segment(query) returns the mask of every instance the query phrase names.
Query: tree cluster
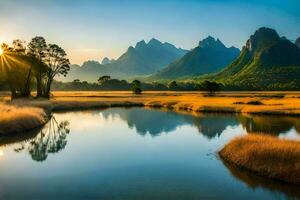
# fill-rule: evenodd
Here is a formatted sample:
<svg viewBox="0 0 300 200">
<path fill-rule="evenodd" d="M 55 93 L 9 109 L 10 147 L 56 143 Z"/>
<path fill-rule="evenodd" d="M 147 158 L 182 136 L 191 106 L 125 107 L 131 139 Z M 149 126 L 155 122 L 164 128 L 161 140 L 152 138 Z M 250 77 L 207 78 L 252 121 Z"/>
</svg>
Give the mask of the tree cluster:
<svg viewBox="0 0 300 200">
<path fill-rule="evenodd" d="M 34 87 L 36 88 L 36 97 L 44 97 L 49 98 L 50 94 L 51 86 L 55 77 L 59 75 L 66 76 L 70 68 L 70 63 L 64 50 L 56 44 L 47 44 L 44 38 L 39 36 L 34 38 L 26 45 L 26 42 L 21 40 L 14 40 L 11 47 L 3 43 L 1 47 L 4 53 L 0 57 L 0 71 L 2 82 L 7 83 L 11 92 L 11 98 L 22 97 L 29 97 Z"/>
</svg>

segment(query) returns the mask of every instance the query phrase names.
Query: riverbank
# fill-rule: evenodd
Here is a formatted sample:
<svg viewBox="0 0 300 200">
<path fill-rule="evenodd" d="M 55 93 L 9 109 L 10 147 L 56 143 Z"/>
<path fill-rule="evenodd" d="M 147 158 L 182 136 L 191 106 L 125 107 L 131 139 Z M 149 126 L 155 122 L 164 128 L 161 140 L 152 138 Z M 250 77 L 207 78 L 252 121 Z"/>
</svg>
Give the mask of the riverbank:
<svg viewBox="0 0 300 200">
<path fill-rule="evenodd" d="M 286 182 L 296 184 L 300 184 L 300 142 L 282 139 L 279 139 L 275 137 L 256 134 L 235 138 L 224 147 L 219 153 L 220 157 L 227 162 L 236 166 L 239 168 L 248 170 L 257 174 L 261 176 Z"/>
<path fill-rule="evenodd" d="M 15 105 L 11 105 L 0 103 L 0 135 L 22 132 L 31 130 L 35 128 L 39 127 L 43 125 L 47 122 L 48 118 L 48 117 L 44 109 L 40 108 L 26 106 L 22 106 L 20 107 Z"/>
<path fill-rule="evenodd" d="M 202 112 L 229 113 L 255 114 L 264 115 L 275 115 L 300 116 L 300 92 L 221 92 L 213 96 L 209 96 L 205 93 L 201 92 L 164 92 L 160 91 L 156 92 L 145 92 L 141 95 L 135 95 L 130 92 L 87 92 L 54 92 L 50 100 L 40 99 L 36 100 L 18 99 L 11 102 L 7 93 L 0 93 L 0 99 L 9 104 L 2 104 L 2 108 L 5 105 L 17 108 L 19 109 L 5 109 L 11 111 L 6 113 L 2 111 L 0 122 L 6 134 L 17 131 L 24 131 L 34 127 L 34 124 L 41 125 L 45 123 L 43 119 L 46 113 L 48 116 L 54 111 L 59 111 L 78 110 L 117 107 L 159 107 L 177 110 L 177 111 Z M 22 124 L 15 128 L 14 125 L 20 123 Z M 21 109 L 25 109 L 21 113 Z M 32 111 L 28 112 L 33 107 Z"/>
<path fill-rule="evenodd" d="M 54 110 L 67 110 L 108 107 L 121 106 L 134 106 L 157 107 L 163 107 L 176 110 L 185 110 L 199 112 L 216 112 L 257 114 L 280 115 L 300 116 L 300 92 L 221 92 L 214 96 L 209 96 L 205 93 L 201 92 L 158 92 L 145 92 L 141 95 L 134 95 L 130 92 L 54 92 L 50 101 Z"/>
</svg>

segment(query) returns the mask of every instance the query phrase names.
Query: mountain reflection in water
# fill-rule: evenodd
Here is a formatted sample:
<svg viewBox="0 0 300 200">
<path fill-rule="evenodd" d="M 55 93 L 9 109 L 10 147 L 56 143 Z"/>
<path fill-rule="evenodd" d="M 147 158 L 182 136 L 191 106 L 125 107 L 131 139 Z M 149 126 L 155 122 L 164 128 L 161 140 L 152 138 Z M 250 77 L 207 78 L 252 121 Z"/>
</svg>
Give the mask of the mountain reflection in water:
<svg viewBox="0 0 300 200">
<path fill-rule="evenodd" d="M 208 139 L 212 139 L 221 135 L 226 128 L 233 127 L 231 128 L 242 126 L 245 132 L 250 133 L 255 133 L 275 135 L 285 134 L 294 129 L 299 135 L 300 129 L 300 121 L 293 117 L 263 116 L 225 114 L 207 114 L 183 112 L 179 113 L 171 110 L 155 109 L 133 108 L 126 109 L 122 108 L 113 108 L 104 110 L 81 112 L 85 114 L 81 122 L 84 127 L 84 123 L 91 123 L 85 119 L 92 115 L 93 120 L 101 119 L 105 121 L 111 118 L 118 118 L 126 122 L 130 129 L 135 129 L 138 134 L 142 136 L 150 135 L 156 137 L 164 133 L 167 134 L 184 125 L 188 125 L 196 128 L 198 133 L 203 135 Z M 11 144 L 18 144 L 19 146 L 15 148 L 15 152 L 27 151 L 35 161 L 43 161 L 47 159 L 48 155 L 56 153 L 64 149 L 67 143 L 67 136 L 70 132 L 69 121 L 65 120 L 57 121 L 54 115 L 50 120 L 43 128 L 34 130 L 30 132 L 18 134 L 10 136 L 0 137 L 0 146 Z"/>
<path fill-rule="evenodd" d="M 296 139 L 300 139 L 298 118 L 288 117 L 240 115 L 228 114 L 207 114 L 182 111 L 178 112 L 161 109 L 131 108 L 110 108 L 112 109 L 54 113 L 50 121 L 42 128 L 29 132 L 0 137 L 0 169 L 1 173 L 0 186 L 0 199 L 38 199 L 42 197 L 49 199 L 54 199 L 58 197 L 70 199 L 112 199 L 116 198 L 125 200 L 140 199 L 263 199 L 287 199 L 300 198 L 299 187 L 264 179 L 234 168 L 218 159 L 216 152 L 232 139 L 237 136 L 247 133 L 269 134 L 280 137 Z"/>
</svg>

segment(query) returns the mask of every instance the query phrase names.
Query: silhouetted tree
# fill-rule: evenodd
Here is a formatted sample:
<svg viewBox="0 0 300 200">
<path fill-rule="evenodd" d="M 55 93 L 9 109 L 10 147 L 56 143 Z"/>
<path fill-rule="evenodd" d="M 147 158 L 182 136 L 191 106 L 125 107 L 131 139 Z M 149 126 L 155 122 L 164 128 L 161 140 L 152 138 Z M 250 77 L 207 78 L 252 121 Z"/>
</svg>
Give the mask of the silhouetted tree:
<svg viewBox="0 0 300 200">
<path fill-rule="evenodd" d="M 50 94 L 51 85 L 53 81 L 55 76 L 60 75 L 66 76 L 68 72 L 70 69 L 70 64 L 69 59 L 66 58 L 67 54 L 66 53 L 62 48 L 55 44 L 49 44 L 47 50 L 45 58 L 45 63 L 47 66 L 46 74 L 45 79 L 45 84 L 43 90 L 43 96 L 47 98 L 49 98 Z"/>
<path fill-rule="evenodd" d="M 105 75 L 100 77 L 99 76 L 98 83 L 101 85 L 105 82 L 111 79 L 111 76 Z"/>
<path fill-rule="evenodd" d="M 42 37 L 38 36 L 34 38 L 31 41 L 28 45 L 28 54 L 35 58 L 41 63 L 43 63 L 45 59 L 47 51 L 47 45 L 45 39 Z M 45 69 L 43 65 L 39 65 L 37 71 L 36 69 L 35 78 L 36 76 L 37 97 L 39 97 L 43 95 L 43 77 L 45 74 Z"/>
<path fill-rule="evenodd" d="M 178 85 L 176 81 L 172 81 L 168 83 L 167 87 L 172 90 L 174 90 L 178 88 Z"/>
<path fill-rule="evenodd" d="M 216 82 L 212 82 L 205 80 L 207 81 L 205 81 L 201 84 L 204 90 L 208 92 L 209 95 L 215 95 L 215 92 L 220 91 L 222 84 Z"/>
<path fill-rule="evenodd" d="M 132 90 L 134 94 L 141 94 L 142 92 L 141 86 L 141 82 L 138 80 L 134 80 L 131 85 L 132 85 Z"/>
</svg>

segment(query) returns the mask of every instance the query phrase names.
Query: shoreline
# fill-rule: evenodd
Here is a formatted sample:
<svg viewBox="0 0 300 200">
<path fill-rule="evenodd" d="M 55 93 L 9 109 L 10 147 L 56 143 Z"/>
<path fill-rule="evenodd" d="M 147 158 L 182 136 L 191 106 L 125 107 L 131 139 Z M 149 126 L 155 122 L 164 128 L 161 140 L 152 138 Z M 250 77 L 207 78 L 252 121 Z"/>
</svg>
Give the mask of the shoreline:
<svg viewBox="0 0 300 200">
<path fill-rule="evenodd" d="M 270 96 L 263 94 L 263 97 L 258 97 L 252 94 L 250 98 L 246 92 L 244 96 L 235 97 L 236 94 L 224 94 L 211 97 L 200 93 L 184 93 L 176 92 L 148 93 L 140 95 L 134 95 L 124 92 L 110 92 L 97 94 L 91 97 L 89 93 L 71 92 L 67 94 L 61 93 L 56 95 L 49 100 L 41 99 L 17 99 L 4 105 L 16 109 L 16 111 L 24 109 L 31 109 L 41 115 L 43 120 L 37 120 L 35 126 L 30 125 L 29 128 L 25 126 L 19 126 L 18 132 L 14 131 L 8 132 L 0 136 L 7 136 L 30 131 L 41 127 L 48 122 L 53 112 L 63 112 L 120 107 L 142 107 L 154 109 L 158 108 L 174 110 L 176 112 L 185 112 L 190 114 L 197 113 L 214 113 L 250 115 L 269 116 L 271 115 L 280 117 L 287 116 L 296 117 L 300 116 L 300 93 L 292 96 L 285 95 L 284 97 L 274 97 L 273 92 Z M 246 170 L 252 173 L 271 179 L 281 180 L 290 183 L 295 183 L 295 181 L 291 181 L 281 178 L 273 177 L 267 169 L 273 165 L 266 164 L 267 176 L 266 171 L 260 172 L 259 169 L 253 169 L 244 164 L 240 164 L 233 158 L 243 158 L 243 155 L 239 155 L 242 149 L 237 149 L 231 153 L 225 154 L 227 148 L 240 139 L 240 137 L 229 142 L 219 153 L 221 159 L 229 164 Z M 28 115 L 26 120 L 26 116 L 20 120 L 27 125 L 28 120 L 32 121 L 31 117 L 34 116 L 39 119 L 38 115 L 32 115 L 32 112 L 24 112 Z M 275 142 L 279 141 L 282 143 L 291 142 L 287 140 L 272 138 Z M 16 123 L 12 117 L 11 121 L 7 121 L 11 126 L 15 126 Z M 278 151 L 274 156 L 280 158 L 282 152 Z M 253 156 L 258 159 L 252 162 L 259 162 L 260 156 Z M 259 136 L 259 141 L 265 141 Z M 245 158 L 252 158 L 246 154 Z M 255 104 L 250 104 L 247 102 L 255 102 Z M 300 184 L 298 179 L 295 184 Z M 267 135 L 266 140 L 271 139 Z M 261 149 L 258 154 L 264 152 Z M 299 145 L 299 142 L 292 142 Z M 1 105 L 0 107 L 0 115 L 1 113 Z M 245 137 L 252 137 L 251 135 Z M 292 105 L 288 104 L 292 102 Z"/>
<path fill-rule="evenodd" d="M 253 134 L 235 138 L 223 147 L 218 153 L 220 157 L 226 164 L 231 165 L 237 168 L 254 174 L 261 177 L 285 183 L 296 185 L 300 186 L 300 142 L 287 139 L 281 139 L 273 136 L 261 135 L 257 134 Z"/>
<path fill-rule="evenodd" d="M 130 92 L 119 91 L 105 92 L 75 92 L 54 92 L 53 96 L 50 100 L 42 99 L 16 99 L 10 102 L 7 96 L 1 97 L 6 98 L 6 104 L 2 104 L 20 109 L 24 108 L 43 109 L 48 119 L 51 117 L 52 112 L 61 111 L 66 111 L 85 110 L 118 107 L 135 107 L 158 108 L 164 108 L 176 111 L 182 111 L 202 113 L 245 114 L 267 116 L 271 115 L 276 116 L 283 116 L 300 117 L 300 92 L 221 92 L 214 96 L 208 96 L 202 92 L 171 92 L 167 91 L 145 92 L 140 95 L 135 95 Z M 24 127 L 23 131 L 27 131 L 42 126 L 48 122 L 43 122 L 29 128 Z M 6 120 L 6 123 L 14 124 L 15 122 Z M 13 131 L 6 131 L 10 135 Z M 28 118 L 33 113 L 28 113 Z M 1 115 L 7 115 L 5 113 Z M 14 118 L 9 119 L 14 120 Z M 1 117 L 0 122 L 1 125 Z"/>
</svg>

